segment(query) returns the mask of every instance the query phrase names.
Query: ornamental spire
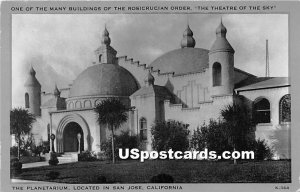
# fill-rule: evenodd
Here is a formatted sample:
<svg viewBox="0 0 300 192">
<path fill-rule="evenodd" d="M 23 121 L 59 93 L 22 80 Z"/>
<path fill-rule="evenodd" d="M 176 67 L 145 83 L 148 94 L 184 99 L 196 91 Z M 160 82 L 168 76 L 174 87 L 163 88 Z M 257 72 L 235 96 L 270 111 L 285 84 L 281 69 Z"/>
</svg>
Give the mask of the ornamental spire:
<svg viewBox="0 0 300 192">
<path fill-rule="evenodd" d="M 194 48 L 196 43 L 194 38 L 193 37 L 193 33 L 189 26 L 189 24 L 187 24 L 187 27 L 183 34 L 183 39 L 181 41 L 181 48 L 191 47 Z"/>
<path fill-rule="evenodd" d="M 227 29 L 226 28 L 223 24 L 222 19 L 221 17 L 221 21 L 219 25 L 216 30 L 216 33 L 217 37 L 225 37 L 226 38 Z"/>
<path fill-rule="evenodd" d="M 36 74 L 36 73 L 31 63 L 31 69 L 30 67 L 29 73 L 31 76 L 35 76 Z"/>
<path fill-rule="evenodd" d="M 59 97 L 60 96 L 60 92 L 58 88 L 56 82 L 55 84 L 54 95 L 55 97 Z"/>
<path fill-rule="evenodd" d="M 109 33 L 106 27 L 106 25 L 105 23 L 105 28 L 103 32 L 102 37 L 101 43 L 106 45 L 110 45 L 111 41 L 110 36 L 109 38 Z"/>
<path fill-rule="evenodd" d="M 155 78 L 153 76 L 150 71 L 151 70 L 149 70 L 147 75 L 145 79 L 144 79 L 146 87 L 147 86 L 155 85 L 154 84 Z"/>
</svg>

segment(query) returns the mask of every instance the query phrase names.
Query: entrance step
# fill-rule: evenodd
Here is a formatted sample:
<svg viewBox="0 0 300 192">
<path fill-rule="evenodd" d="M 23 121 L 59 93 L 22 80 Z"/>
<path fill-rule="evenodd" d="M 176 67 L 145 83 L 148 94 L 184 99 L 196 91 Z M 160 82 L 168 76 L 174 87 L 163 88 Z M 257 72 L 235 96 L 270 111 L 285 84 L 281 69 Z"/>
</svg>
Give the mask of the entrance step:
<svg viewBox="0 0 300 192">
<path fill-rule="evenodd" d="M 58 157 L 59 163 L 64 163 L 77 162 L 78 160 L 78 153 L 66 153 L 62 154 Z"/>
</svg>

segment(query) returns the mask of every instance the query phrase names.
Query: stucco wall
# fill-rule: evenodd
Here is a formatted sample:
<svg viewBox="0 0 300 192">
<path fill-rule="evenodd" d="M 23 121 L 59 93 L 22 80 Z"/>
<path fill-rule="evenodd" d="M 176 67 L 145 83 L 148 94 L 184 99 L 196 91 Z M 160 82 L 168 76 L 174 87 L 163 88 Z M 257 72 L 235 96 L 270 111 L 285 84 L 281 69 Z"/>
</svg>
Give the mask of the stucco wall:
<svg viewBox="0 0 300 192">
<path fill-rule="evenodd" d="M 233 96 L 231 95 L 225 95 L 223 96 L 213 97 L 211 102 L 204 102 L 199 105 L 199 107 L 193 108 L 185 108 L 181 105 L 176 105 L 172 104 L 168 101 L 165 101 L 164 105 L 165 109 L 165 118 L 166 120 L 171 119 L 179 121 L 181 121 L 186 124 L 190 124 L 189 128 L 192 132 L 194 130 L 199 126 L 201 126 L 204 122 L 208 123 L 210 119 L 214 119 L 217 120 L 220 116 L 220 111 L 227 105 L 231 104 L 233 100 Z"/>
<path fill-rule="evenodd" d="M 263 123 L 257 124 L 255 134 L 257 139 L 264 139 L 268 143 L 270 147 L 273 147 L 275 154 L 275 158 L 282 158 L 286 159 L 291 157 L 290 150 L 291 147 L 290 142 L 290 124 L 288 123 L 281 124 L 279 121 L 279 104 L 280 100 L 284 95 L 289 94 L 289 87 L 278 87 L 280 88 L 259 89 L 261 90 L 243 91 L 239 92 L 239 94 L 244 96 L 248 99 L 253 102 L 259 98 L 266 98 L 270 103 L 270 109 L 271 123 Z M 276 143 L 280 142 L 280 145 L 276 144 Z"/>
</svg>

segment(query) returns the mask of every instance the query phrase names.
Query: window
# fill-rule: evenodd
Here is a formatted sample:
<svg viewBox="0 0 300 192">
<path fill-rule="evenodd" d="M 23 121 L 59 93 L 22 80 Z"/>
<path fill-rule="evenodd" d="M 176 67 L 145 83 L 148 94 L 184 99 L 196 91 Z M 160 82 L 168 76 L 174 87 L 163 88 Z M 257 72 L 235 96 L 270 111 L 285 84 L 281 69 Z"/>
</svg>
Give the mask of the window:
<svg viewBox="0 0 300 192">
<path fill-rule="evenodd" d="M 140 121 L 140 140 L 147 140 L 147 122 L 145 118 L 141 118 Z"/>
<path fill-rule="evenodd" d="M 213 86 L 221 86 L 221 64 L 219 63 L 214 63 L 213 66 Z"/>
<path fill-rule="evenodd" d="M 281 99 L 279 103 L 279 119 L 280 123 L 291 122 L 291 98 L 290 94 L 286 94 L 288 95 L 284 95 Z"/>
<path fill-rule="evenodd" d="M 29 108 L 29 94 L 27 93 L 25 93 L 25 108 Z"/>
<path fill-rule="evenodd" d="M 254 112 L 255 112 L 254 116 L 256 123 L 270 123 L 270 104 L 268 100 L 264 98 L 261 98 L 256 101 L 254 105 Z"/>
<path fill-rule="evenodd" d="M 102 55 L 101 53 L 99 56 L 99 63 L 101 63 L 101 59 Z"/>
</svg>

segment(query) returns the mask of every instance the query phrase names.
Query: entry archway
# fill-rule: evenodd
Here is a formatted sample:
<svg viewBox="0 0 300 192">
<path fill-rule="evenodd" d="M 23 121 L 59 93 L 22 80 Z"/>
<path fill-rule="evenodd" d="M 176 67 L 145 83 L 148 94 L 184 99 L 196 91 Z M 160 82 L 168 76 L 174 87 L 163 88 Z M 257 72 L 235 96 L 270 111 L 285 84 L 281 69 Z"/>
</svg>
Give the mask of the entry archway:
<svg viewBox="0 0 300 192">
<path fill-rule="evenodd" d="M 64 129 L 63 134 L 63 140 L 64 152 L 75 152 L 79 151 L 79 145 L 78 138 L 78 134 L 80 134 L 80 151 L 83 151 L 84 149 L 84 134 L 82 129 L 79 124 L 74 122 L 69 122 Z"/>
<path fill-rule="evenodd" d="M 77 129 L 76 137 L 75 137 L 77 140 L 77 133 L 81 131 L 82 135 L 81 137 L 82 145 L 81 149 L 85 151 L 86 150 L 91 150 L 91 137 L 89 128 L 87 123 L 83 117 L 81 115 L 73 113 L 74 114 L 69 114 L 62 118 L 58 125 L 56 132 L 56 149 L 58 153 L 61 153 L 68 152 L 64 150 L 75 150 L 70 146 L 65 147 L 66 142 L 63 140 L 65 139 L 69 140 L 71 143 L 74 142 L 74 144 L 76 140 L 72 141 L 71 137 L 65 136 L 69 134 L 68 133 L 74 136 L 75 134 L 71 129 L 73 129 L 69 127 L 75 127 L 74 130 L 75 133 Z M 78 147 L 76 147 L 77 149 L 78 151 Z"/>
</svg>

